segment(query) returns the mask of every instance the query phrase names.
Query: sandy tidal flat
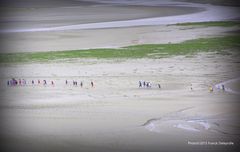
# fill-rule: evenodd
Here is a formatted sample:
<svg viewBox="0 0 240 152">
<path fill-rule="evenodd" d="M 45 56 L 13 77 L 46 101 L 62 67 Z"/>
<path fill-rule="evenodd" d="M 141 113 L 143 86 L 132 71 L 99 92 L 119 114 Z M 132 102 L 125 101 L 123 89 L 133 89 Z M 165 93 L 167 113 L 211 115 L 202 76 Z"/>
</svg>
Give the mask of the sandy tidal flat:
<svg viewBox="0 0 240 152">
<path fill-rule="evenodd" d="M 90 59 L 43 63 L 14 64 L 1 66 L 1 70 L 4 74 L 1 77 L 1 99 L 1 109 L 3 121 L 0 126 L 5 148 L 9 150 L 26 151 L 98 151 L 156 151 L 160 149 L 172 151 L 179 149 L 183 151 L 201 151 L 211 149 L 220 151 L 237 149 L 239 139 L 239 128 L 238 123 L 239 117 L 238 108 L 239 104 L 238 99 L 239 95 L 226 92 L 214 88 L 214 92 L 209 92 L 209 87 L 230 79 L 239 77 L 239 64 L 233 55 L 224 56 L 213 53 L 207 54 L 206 53 L 190 57 L 181 56 L 163 59 L 115 60 L 98 60 Z M 189 145 L 189 141 L 231 142 L 235 145 L 221 146 L 214 146 L 208 145 L 196 147 Z M 27 79 L 27 86 L 6 87 L 6 81 L 13 77 Z M 152 83 L 152 88 L 138 88 L 138 80 L 144 80 Z M 83 82 L 83 88 L 70 84 L 66 85 L 64 80 Z M 44 86 L 40 84 L 31 85 L 31 80 L 39 80 L 47 80 L 48 85 Z M 49 84 L 52 80 L 56 83 L 53 87 Z M 94 89 L 90 85 L 90 81 L 95 83 Z M 161 83 L 161 90 L 156 84 Z"/>
</svg>

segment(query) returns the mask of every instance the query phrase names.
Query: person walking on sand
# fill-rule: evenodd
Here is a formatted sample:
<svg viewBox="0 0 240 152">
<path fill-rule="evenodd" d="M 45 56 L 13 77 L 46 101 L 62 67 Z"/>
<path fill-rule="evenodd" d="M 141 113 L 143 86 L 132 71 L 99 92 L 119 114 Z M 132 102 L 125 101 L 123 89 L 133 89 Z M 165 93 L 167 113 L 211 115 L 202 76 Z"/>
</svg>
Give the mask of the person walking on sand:
<svg viewBox="0 0 240 152">
<path fill-rule="evenodd" d="M 11 87 L 12 85 L 13 87 L 13 83 L 14 85 L 12 78 L 9 82 Z"/>
<path fill-rule="evenodd" d="M 158 88 L 161 89 L 161 86 L 158 82 Z"/>
<path fill-rule="evenodd" d="M 209 88 L 209 92 L 213 92 L 213 87 L 211 85 Z"/>
<path fill-rule="evenodd" d="M 146 87 L 149 88 L 149 82 L 146 82 Z"/>
<path fill-rule="evenodd" d="M 46 85 L 47 85 L 47 81 L 45 80 L 43 80 L 43 84 Z"/>
<path fill-rule="evenodd" d="M 13 86 L 15 86 L 15 79 L 13 77 L 10 81 L 10 85 Z"/>
<path fill-rule="evenodd" d="M 222 90 L 225 91 L 225 87 L 222 83 Z"/>
<path fill-rule="evenodd" d="M 143 85 L 143 87 L 146 87 L 146 82 L 144 80 Z"/>
<path fill-rule="evenodd" d="M 26 80 L 24 78 L 22 81 L 23 85 L 26 85 Z"/>
<path fill-rule="evenodd" d="M 83 83 L 82 80 L 80 84 L 81 88 L 83 87 Z"/>
<path fill-rule="evenodd" d="M 143 87 L 142 86 L 142 82 L 140 80 L 139 82 L 139 88 Z"/>
<path fill-rule="evenodd" d="M 143 85 L 142 81 L 139 81 L 139 88 L 142 88 L 143 86 Z"/>
<path fill-rule="evenodd" d="M 34 85 L 34 80 L 32 80 L 32 85 Z"/>
<path fill-rule="evenodd" d="M 54 86 L 54 81 L 51 81 L 52 86 Z"/>
<path fill-rule="evenodd" d="M 18 81 L 14 78 L 12 78 L 13 84 L 13 86 L 16 86 L 18 83 Z"/>
<path fill-rule="evenodd" d="M 94 87 L 94 84 L 92 80 L 91 83 L 91 87 Z"/>
<path fill-rule="evenodd" d="M 66 86 L 68 83 L 67 79 L 65 82 Z"/>
<path fill-rule="evenodd" d="M 39 79 L 38 82 L 39 85 L 41 83 Z"/>
</svg>

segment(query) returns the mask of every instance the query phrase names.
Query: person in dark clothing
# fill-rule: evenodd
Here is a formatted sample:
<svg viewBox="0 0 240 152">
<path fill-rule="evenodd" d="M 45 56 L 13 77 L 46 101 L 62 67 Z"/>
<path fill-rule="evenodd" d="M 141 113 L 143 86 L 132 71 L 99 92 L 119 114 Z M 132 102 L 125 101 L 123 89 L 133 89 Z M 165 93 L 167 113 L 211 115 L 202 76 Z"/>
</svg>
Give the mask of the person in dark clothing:
<svg viewBox="0 0 240 152">
<path fill-rule="evenodd" d="M 68 83 L 67 79 L 65 82 L 66 86 Z"/>
<path fill-rule="evenodd" d="M 45 80 L 43 80 L 44 85 L 47 85 L 47 81 Z"/>
<path fill-rule="evenodd" d="M 82 80 L 80 84 L 81 88 L 83 87 L 83 83 Z"/>
<path fill-rule="evenodd" d="M 144 80 L 143 85 L 145 88 L 146 86 L 146 82 Z"/>
<path fill-rule="evenodd" d="M 225 91 L 225 87 L 226 86 L 222 85 L 222 90 Z"/>
<path fill-rule="evenodd" d="M 161 86 L 158 82 L 158 87 L 160 90 Z"/>
<path fill-rule="evenodd" d="M 142 82 L 140 80 L 139 82 L 139 88 L 143 87 L 142 86 Z"/>
<path fill-rule="evenodd" d="M 146 82 L 146 86 L 148 89 L 149 85 L 149 82 Z"/>
<path fill-rule="evenodd" d="M 91 82 L 91 86 L 94 87 L 94 84 L 92 80 Z"/>
</svg>

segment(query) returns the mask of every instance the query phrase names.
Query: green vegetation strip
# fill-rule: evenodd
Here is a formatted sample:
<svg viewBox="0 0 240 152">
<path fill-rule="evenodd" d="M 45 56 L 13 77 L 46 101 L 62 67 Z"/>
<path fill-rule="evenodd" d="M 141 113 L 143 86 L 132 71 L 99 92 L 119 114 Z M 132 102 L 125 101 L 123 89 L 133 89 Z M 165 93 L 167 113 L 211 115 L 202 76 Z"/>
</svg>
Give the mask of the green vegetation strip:
<svg viewBox="0 0 240 152">
<path fill-rule="evenodd" d="M 205 27 L 212 26 L 229 27 L 236 26 L 240 26 L 240 21 L 213 21 L 211 22 L 195 22 L 181 23 L 175 24 L 173 25 L 182 26 L 201 26 Z"/>
<path fill-rule="evenodd" d="M 61 51 L 42 52 L 28 53 L 16 53 L 0 54 L 0 63 L 4 63 L 27 62 L 41 62 L 52 61 L 62 59 L 86 58 L 110 59 L 115 58 L 160 58 L 173 56 L 178 55 L 191 55 L 196 53 L 203 52 L 215 51 L 222 52 L 231 51 L 239 51 L 240 45 L 240 35 L 232 36 L 209 38 L 205 38 L 186 41 L 181 43 L 174 44 L 168 43 L 170 44 L 153 44 L 139 45 L 126 47 L 115 49 L 95 49 L 83 50 Z"/>
</svg>

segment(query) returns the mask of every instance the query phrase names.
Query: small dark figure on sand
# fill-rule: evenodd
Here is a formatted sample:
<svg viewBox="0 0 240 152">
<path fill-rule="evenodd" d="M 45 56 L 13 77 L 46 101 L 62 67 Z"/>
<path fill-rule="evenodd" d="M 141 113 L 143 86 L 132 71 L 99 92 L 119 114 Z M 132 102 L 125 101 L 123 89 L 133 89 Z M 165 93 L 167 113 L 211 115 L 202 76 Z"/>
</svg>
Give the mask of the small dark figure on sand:
<svg viewBox="0 0 240 152">
<path fill-rule="evenodd" d="M 225 91 L 225 87 L 226 86 L 222 85 L 222 90 Z"/>
<path fill-rule="evenodd" d="M 146 82 L 146 86 L 148 89 L 149 85 L 149 82 Z"/>
<path fill-rule="evenodd" d="M 139 82 L 139 88 L 143 87 L 142 86 L 142 82 L 140 80 Z"/>
</svg>

